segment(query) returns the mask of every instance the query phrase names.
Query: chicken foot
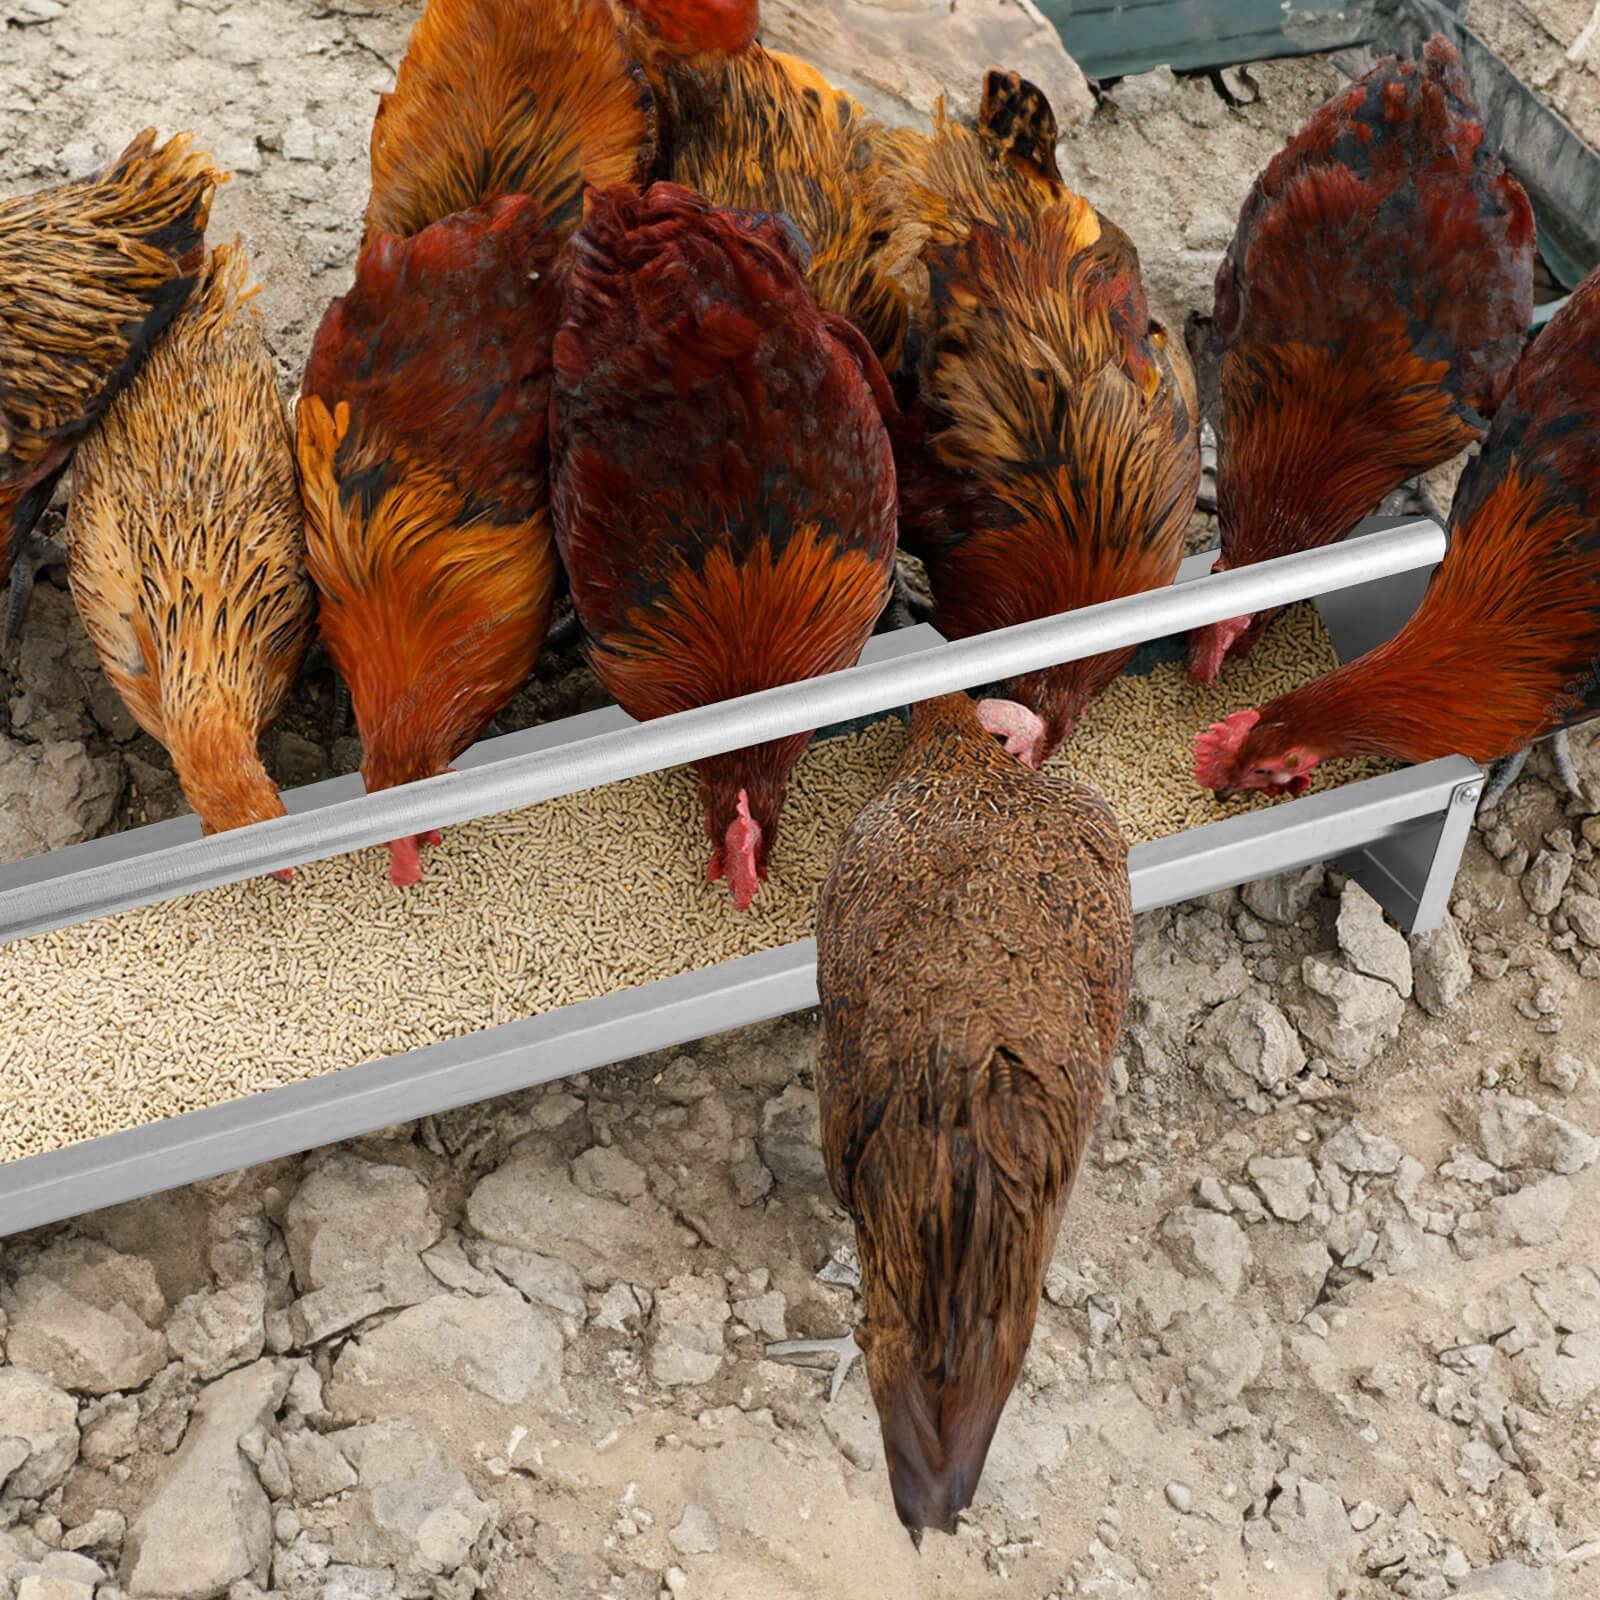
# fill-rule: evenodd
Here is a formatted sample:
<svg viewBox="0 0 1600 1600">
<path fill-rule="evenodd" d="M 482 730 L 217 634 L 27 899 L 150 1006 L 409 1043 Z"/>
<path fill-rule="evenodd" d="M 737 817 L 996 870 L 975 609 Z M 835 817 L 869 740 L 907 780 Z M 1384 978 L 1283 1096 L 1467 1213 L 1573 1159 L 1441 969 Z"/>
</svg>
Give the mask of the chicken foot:
<svg viewBox="0 0 1600 1600">
<path fill-rule="evenodd" d="M 854 1334 L 848 1332 L 833 1339 L 802 1339 L 777 1342 L 765 1347 L 764 1356 L 768 1358 L 782 1358 L 805 1355 L 834 1355 L 837 1359 L 832 1376 L 828 1399 L 830 1405 L 836 1400 L 851 1366 L 862 1353 Z"/>
<path fill-rule="evenodd" d="M 47 567 L 67 563 L 67 553 L 63 544 L 40 534 L 35 530 L 30 530 L 17 545 L 11 563 L 9 596 L 4 627 L 4 640 L 7 645 L 14 645 L 21 635 L 38 574 Z"/>
<path fill-rule="evenodd" d="M 882 614 L 876 632 L 894 631 L 928 621 L 934 612 L 933 604 L 916 595 L 907 584 L 902 574 L 896 572 L 891 596 Z"/>
<path fill-rule="evenodd" d="M 1529 746 L 1503 759 L 1494 765 L 1480 801 L 1480 809 L 1486 810 L 1496 806 L 1523 771 L 1533 747 Z M 1567 730 L 1560 729 L 1543 741 L 1548 747 L 1556 776 L 1571 795 L 1581 800 L 1587 798 L 1574 764 Z"/>
</svg>

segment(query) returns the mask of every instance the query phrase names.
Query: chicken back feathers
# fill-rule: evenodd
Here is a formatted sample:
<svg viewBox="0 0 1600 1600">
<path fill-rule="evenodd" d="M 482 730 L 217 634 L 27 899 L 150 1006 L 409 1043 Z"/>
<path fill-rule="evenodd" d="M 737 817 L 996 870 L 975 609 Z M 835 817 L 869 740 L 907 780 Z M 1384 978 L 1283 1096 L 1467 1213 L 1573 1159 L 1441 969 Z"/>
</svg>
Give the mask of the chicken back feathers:
<svg viewBox="0 0 1600 1600">
<path fill-rule="evenodd" d="M 1054 119 L 1040 91 L 1011 74 L 989 73 L 979 132 L 939 117 L 931 138 L 900 131 L 886 137 L 900 226 L 921 231 L 927 295 L 912 305 L 921 336 L 915 403 L 897 437 L 904 541 L 927 565 L 940 629 L 952 637 L 968 636 L 1165 585 L 1175 577 L 1200 475 L 1197 399 L 1186 353 L 1148 313 L 1131 244 L 1061 183 L 1054 162 Z M 1044 721 L 1044 739 L 1027 757 L 1038 764 L 1068 736 L 1088 701 L 1127 665 L 1129 651 L 1028 674 L 1007 688 Z"/>
<path fill-rule="evenodd" d="M 282 804 L 257 752 L 259 735 L 277 716 L 298 671 L 312 628 L 315 602 L 304 564 L 304 530 L 287 419 L 248 284 L 248 264 L 239 244 L 214 248 L 193 296 L 78 450 L 69 521 L 69 577 L 74 598 L 110 681 L 142 728 L 168 747 L 186 797 L 208 834 L 284 814 Z"/>
<path fill-rule="evenodd" d="M 548 230 L 564 238 L 578 223 L 583 187 L 632 181 L 642 175 L 654 155 L 655 109 L 641 71 L 630 58 L 605 0 L 429 0 L 408 45 L 393 91 L 382 96 L 371 139 L 372 191 L 366 218 L 366 239 L 379 232 L 407 236 L 440 219 L 511 193 L 535 195 Z"/>
<path fill-rule="evenodd" d="M 1528 197 L 1485 142 L 1452 46 L 1435 35 L 1418 61 L 1384 60 L 1325 105 L 1256 180 L 1217 278 L 1212 346 L 1220 365 L 1217 381 L 1219 567 L 1236 567 L 1338 540 L 1406 480 L 1450 459 L 1479 437 L 1509 383 L 1531 319 L 1535 229 Z M 1251 647 L 1265 619 L 1235 619 L 1196 633 L 1190 674 L 1209 683 L 1225 657 Z"/>
<path fill-rule="evenodd" d="M 530 674 L 542 645 L 558 573 L 549 520 L 546 450 L 550 362 L 558 299 L 550 269 L 555 250 L 536 202 L 518 194 L 434 223 L 410 239 L 380 235 L 363 251 L 351 292 L 331 305 L 316 336 L 298 412 L 298 454 L 309 525 L 309 565 L 321 598 L 321 631 L 350 690 L 363 743 L 365 782 L 373 790 L 434 776 L 471 743 Z M 393 855 L 395 881 L 414 881 L 418 868 L 414 842 L 401 841 Z"/>
<path fill-rule="evenodd" d="M 1256 710 L 1241 712 L 1201 736 L 1196 779 L 1212 788 L 1277 788 L 1330 755 L 1379 754 L 1416 762 L 1459 752 L 1485 764 L 1600 710 L 1600 351 L 1600 271 L 1585 280 L 1525 353 L 1479 454 L 1465 470 L 1452 511 L 1450 546 L 1412 620 L 1387 644 Z"/>
<path fill-rule="evenodd" d="M 204 261 L 203 241 L 213 190 L 223 177 L 183 134 L 157 147 L 154 129 L 146 129 L 102 174 L 0 203 L 0 553 L 14 554 L 36 523 L 75 444 L 137 370 L 159 334 L 185 304 Z"/>
<path fill-rule="evenodd" d="M 813 67 L 797 58 L 753 44 L 733 54 L 710 53 L 658 64 L 660 97 L 669 130 L 663 175 L 725 207 L 758 211 L 780 211 L 791 221 L 809 247 L 808 281 L 821 307 L 845 317 L 861 331 L 891 374 L 899 367 L 907 335 L 907 296 L 896 274 L 894 217 L 877 178 L 879 128 L 851 97 L 833 88 Z"/>
<path fill-rule="evenodd" d="M 866 1309 L 860 1341 L 880 1421 L 896 1508 L 907 1528 L 954 1530 L 956 1514 L 971 1502 L 995 1427 L 1020 1369 L 1061 1218 L 1101 1098 L 1131 979 L 1132 920 L 1126 844 L 1112 811 L 1092 789 L 1021 767 L 985 733 L 967 696 L 954 695 L 913 707 L 908 745 L 896 770 L 848 831 L 821 893 L 817 937 L 823 1032 L 817 1079 L 829 1183 L 855 1222 Z"/>
<path fill-rule="evenodd" d="M 722 210 L 679 186 L 660 182 L 643 194 L 630 188 L 592 195 L 574 246 L 555 358 L 552 412 L 553 505 L 557 538 L 597 676 L 628 713 L 648 719 L 853 665 L 889 595 L 895 544 L 895 484 L 891 452 L 874 393 L 885 381 L 870 351 L 843 321 L 819 310 L 802 274 L 805 249 L 782 217 Z M 747 904 L 766 868 L 790 771 L 809 734 L 697 763 L 715 876 L 728 875 L 736 903 Z"/>
</svg>

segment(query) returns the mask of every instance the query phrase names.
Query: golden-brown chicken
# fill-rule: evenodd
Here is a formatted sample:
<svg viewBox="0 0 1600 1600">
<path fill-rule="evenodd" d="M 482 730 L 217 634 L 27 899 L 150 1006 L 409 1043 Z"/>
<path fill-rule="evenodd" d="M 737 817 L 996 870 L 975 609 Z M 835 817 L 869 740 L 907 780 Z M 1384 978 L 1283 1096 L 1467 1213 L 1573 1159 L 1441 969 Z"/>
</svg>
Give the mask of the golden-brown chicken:
<svg viewBox="0 0 1600 1600">
<path fill-rule="evenodd" d="M 1149 316 L 1131 243 L 1062 183 L 1055 164 L 1055 119 L 1041 91 L 1012 74 L 990 72 L 976 131 L 939 114 L 931 138 L 902 129 L 881 137 L 883 182 L 902 233 L 917 239 L 925 285 L 912 296 L 914 392 L 896 436 L 903 547 L 924 559 L 935 600 L 934 622 L 950 637 L 964 637 L 1163 586 L 1176 576 L 1200 475 L 1198 414 L 1193 375 L 1183 345 Z M 1020 706 L 988 701 L 983 714 L 1015 753 L 1037 766 L 1070 734 L 1087 702 L 1127 666 L 1129 650 L 1030 673 L 1006 686 Z"/>
<path fill-rule="evenodd" d="M 1092 789 L 1020 766 L 992 740 L 966 695 L 950 695 L 912 708 L 908 745 L 893 775 L 849 829 L 821 893 L 817 934 L 823 1033 L 817 1080 L 830 1185 L 855 1222 L 866 1316 L 858 1335 L 880 1421 L 896 1510 L 915 1538 L 927 1526 L 953 1532 L 957 1513 L 971 1502 L 994 1430 L 1019 1371 L 1063 1213 L 1103 1090 L 1131 979 L 1132 930 L 1126 844 L 1111 810 Z"/>
<path fill-rule="evenodd" d="M 248 284 L 248 264 L 239 244 L 214 249 L 193 296 L 78 451 L 68 533 L 71 592 L 108 677 L 142 728 L 167 746 L 187 799 L 208 834 L 283 814 L 283 806 L 258 754 L 258 737 L 278 714 L 297 672 L 312 629 L 314 601 L 304 564 L 304 529 L 287 419 Z"/>
<path fill-rule="evenodd" d="M 13 578 L 7 636 L 16 635 L 38 567 L 62 553 L 35 535 L 35 527 L 77 442 L 136 371 L 160 333 L 189 296 L 203 260 L 203 237 L 214 187 L 223 177 L 183 134 L 157 147 L 154 129 L 145 129 L 101 175 L 0 203 L 0 569 L 8 568 Z"/>
<path fill-rule="evenodd" d="M 728 208 L 784 212 L 811 251 L 807 279 L 820 306 L 855 323 L 892 375 L 900 361 L 907 329 L 905 292 L 893 268 L 894 222 L 878 181 L 876 138 L 882 130 L 850 96 L 834 88 L 810 63 L 754 42 L 756 6 L 743 0 L 717 7 L 667 0 L 617 0 L 631 40 L 654 86 L 662 122 L 660 174 Z"/>
<path fill-rule="evenodd" d="M 372 186 L 363 244 L 379 233 L 407 236 L 440 219 L 509 193 L 536 196 L 552 236 L 568 236 L 578 224 L 583 187 L 627 183 L 642 175 L 654 152 L 655 110 L 649 90 L 603 0 L 429 0 L 407 45 L 393 92 L 382 95 L 371 138 Z"/>
</svg>

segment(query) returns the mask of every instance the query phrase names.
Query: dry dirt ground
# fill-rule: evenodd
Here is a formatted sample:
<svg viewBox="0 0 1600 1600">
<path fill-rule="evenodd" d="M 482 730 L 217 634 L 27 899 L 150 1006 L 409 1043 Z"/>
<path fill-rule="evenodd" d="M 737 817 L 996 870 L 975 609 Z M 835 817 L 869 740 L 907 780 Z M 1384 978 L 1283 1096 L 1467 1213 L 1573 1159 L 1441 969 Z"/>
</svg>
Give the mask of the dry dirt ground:
<svg viewBox="0 0 1600 1600">
<path fill-rule="evenodd" d="M 0 1244 L 0 1600 L 466 1597 L 1076 1596 L 1235 1600 L 1476 1596 L 1544 1600 L 1600 1596 L 1600 1075 L 1591 1062 L 1600 1023 L 1600 826 L 1562 811 L 1541 760 L 1473 839 L 1447 927 L 1409 948 L 1358 889 L 1319 869 L 1142 919 L 1132 1023 L 1056 1258 L 1032 1351 L 966 1526 L 915 1553 L 894 1520 L 860 1369 L 830 1404 L 824 1372 L 762 1358 L 770 1339 L 841 1331 L 857 1314 L 848 1224 L 828 1194 L 816 1147 L 812 1019 L 803 1016 L 177 1192 Z M 374 96 L 392 77 L 413 11 L 346 0 L 0 0 L 0 188 L 35 186 L 94 167 L 146 122 L 193 129 L 237 175 L 216 206 L 216 230 L 246 237 L 286 381 L 298 370 L 323 304 L 348 282 Z M 1164 316 L 1201 303 L 1250 175 L 1339 78 L 1322 60 L 1259 68 L 1257 101 L 1232 108 L 1207 81 L 1129 81 L 1099 108 L 1002 0 L 936 18 L 839 4 L 773 11 L 772 37 L 812 48 L 879 108 L 914 116 L 934 83 L 969 98 L 981 51 L 1013 50 L 1087 117 L 1062 148 L 1066 173 L 1134 235 Z M 45 585 L 24 650 L 0 669 L 0 858 L 16 857 L 178 808 L 166 762 L 111 700 L 59 588 Z M 327 683 L 314 669 L 271 759 L 296 784 L 353 759 L 328 733 Z M 1500 4 L 1495 26 L 1555 29 L 1529 56 L 1554 61 L 1582 24 L 1581 6 Z M 572 660 L 553 661 L 509 719 L 579 707 L 595 690 Z M 1562 64 L 1550 77 L 1576 118 L 1596 103 L 1593 70 Z"/>
</svg>

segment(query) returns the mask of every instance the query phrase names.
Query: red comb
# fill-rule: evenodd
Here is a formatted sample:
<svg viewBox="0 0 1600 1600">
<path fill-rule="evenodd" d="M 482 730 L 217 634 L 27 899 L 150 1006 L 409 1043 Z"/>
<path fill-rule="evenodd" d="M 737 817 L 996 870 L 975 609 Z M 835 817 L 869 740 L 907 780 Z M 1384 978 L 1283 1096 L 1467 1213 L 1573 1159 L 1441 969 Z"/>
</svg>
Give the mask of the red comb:
<svg viewBox="0 0 1600 1600">
<path fill-rule="evenodd" d="M 1201 786 L 1215 791 L 1236 786 L 1231 767 L 1245 738 L 1261 719 L 1259 709 L 1250 708 L 1238 711 L 1196 736 L 1194 743 L 1194 779 Z"/>
<path fill-rule="evenodd" d="M 757 862 L 763 831 L 751 814 L 746 790 L 740 789 L 736 805 L 736 817 L 727 827 L 722 845 L 714 854 L 708 870 L 708 882 L 726 876 L 736 910 L 746 910 L 766 872 Z"/>
</svg>

